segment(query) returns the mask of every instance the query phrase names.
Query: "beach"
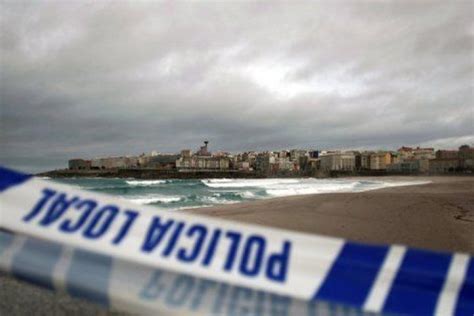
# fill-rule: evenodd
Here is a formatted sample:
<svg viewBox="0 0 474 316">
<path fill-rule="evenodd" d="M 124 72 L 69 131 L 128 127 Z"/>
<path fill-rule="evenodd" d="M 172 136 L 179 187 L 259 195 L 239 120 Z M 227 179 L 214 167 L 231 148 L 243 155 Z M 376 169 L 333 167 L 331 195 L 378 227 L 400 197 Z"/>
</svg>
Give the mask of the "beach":
<svg viewBox="0 0 474 316">
<path fill-rule="evenodd" d="M 402 244 L 413 247 L 442 251 L 453 251 L 474 253 L 474 177 L 395 177 L 387 180 L 402 181 L 425 181 L 430 183 L 419 185 L 392 187 L 356 193 L 339 193 L 303 195 L 260 200 L 256 201 L 185 210 L 187 212 L 236 221 L 286 229 L 306 233 L 346 238 L 353 241 L 377 244 Z M 112 315 L 116 313 L 81 300 L 73 299 L 62 293 L 56 293 L 40 289 L 0 273 L 0 313 L 11 314 L 51 314 L 79 314 Z"/>
<path fill-rule="evenodd" d="M 404 181 L 427 181 L 427 184 L 395 187 L 356 193 L 338 193 L 303 195 L 277 198 L 197 209 L 186 210 L 188 212 L 238 221 L 314 234 L 346 238 L 355 241 L 378 244 L 403 244 L 413 247 L 444 251 L 456 251 L 474 253 L 474 177 L 390 177 L 385 180 Z"/>
</svg>

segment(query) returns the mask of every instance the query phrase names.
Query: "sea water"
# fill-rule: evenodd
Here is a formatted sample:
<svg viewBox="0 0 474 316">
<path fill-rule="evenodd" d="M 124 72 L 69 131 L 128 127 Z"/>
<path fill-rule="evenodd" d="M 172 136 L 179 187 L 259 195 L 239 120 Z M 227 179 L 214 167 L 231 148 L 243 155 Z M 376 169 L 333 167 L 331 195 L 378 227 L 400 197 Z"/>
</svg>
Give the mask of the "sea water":
<svg viewBox="0 0 474 316">
<path fill-rule="evenodd" d="M 354 178 L 340 179 L 290 178 L 254 179 L 214 179 L 192 180 L 171 179 L 167 180 L 148 180 L 105 178 L 74 178 L 70 179 L 59 179 L 49 180 L 69 184 L 82 189 L 115 195 L 141 205 L 151 205 L 158 208 L 176 210 L 225 204 L 229 204 L 268 198 L 297 195 L 329 193 L 358 192 L 396 186 L 413 185 L 427 183 L 420 181 L 376 180 L 366 180 Z"/>
</svg>

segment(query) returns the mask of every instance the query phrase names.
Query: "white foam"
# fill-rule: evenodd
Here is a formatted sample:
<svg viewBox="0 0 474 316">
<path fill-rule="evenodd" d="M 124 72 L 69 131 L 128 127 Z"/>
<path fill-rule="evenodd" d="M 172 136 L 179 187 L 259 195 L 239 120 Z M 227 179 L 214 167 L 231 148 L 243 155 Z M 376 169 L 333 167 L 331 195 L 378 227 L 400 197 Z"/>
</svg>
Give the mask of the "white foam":
<svg viewBox="0 0 474 316">
<path fill-rule="evenodd" d="M 128 185 L 135 186 L 151 186 L 159 184 L 163 184 L 166 183 L 166 180 L 126 180 L 126 182 Z"/>
<path fill-rule="evenodd" d="M 206 205 L 202 205 L 188 206 L 184 206 L 176 208 L 176 209 L 180 210 L 193 209 L 209 207 L 210 207 L 215 205 L 207 204 L 208 205 L 204 204 Z"/>
<path fill-rule="evenodd" d="M 238 201 L 225 199 L 221 199 L 217 197 L 213 196 L 204 196 L 200 198 L 201 201 L 205 203 L 218 204 L 234 204 L 240 202 Z"/>
<path fill-rule="evenodd" d="M 250 191 L 242 191 L 244 192 L 239 192 L 236 194 L 242 197 L 242 198 L 251 199 L 255 198 L 256 196 L 256 194 Z"/>
<path fill-rule="evenodd" d="M 167 204 L 175 202 L 179 202 L 182 198 L 178 196 L 153 196 L 149 197 L 129 198 L 128 200 L 138 204 L 146 205 L 147 204 L 160 203 Z"/>
<path fill-rule="evenodd" d="M 250 200 L 260 198 L 283 197 L 288 196 L 314 194 L 335 193 L 361 192 L 391 187 L 426 184 L 431 181 L 403 181 L 376 179 L 366 180 L 362 178 L 330 179 L 302 178 L 298 179 L 294 178 L 275 178 L 273 179 L 215 179 L 201 180 L 208 188 L 207 190 L 211 195 L 197 193 L 196 199 L 191 199 L 195 201 L 184 207 L 181 202 L 188 201 L 188 191 L 179 191 L 179 195 L 172 196 L 164 195 L 148 195 L 131 197 L 131 200 L 140 204 L 161 204 L 164 208 L 165 205 L 174 206 L 179 209 L 183 208 L 202 207 L 194 203 L 210 205 L 238 203 L 243 200 Z M 146 186 L 162 184 L 167 182 L 167 180 L 128 180 L 127 183 L 131 185 L 142 186 Z M 155 191 L 161 191 L 158 186 Z M 232 193 L 228 197 L 226 193 Z M 236 196 L 242 199 L 235 199 Z"/>
<path fill-rule="evenodd" d="M 261 187 L 266 188 L 266 187 L 278 184 L 293 184 L 298 183 L 301 179 L 283 179 L 278 179 L 213 179 L 201 180 L 203 184 L 209 187 L 214 188 L 233 188 L 254 187 Z"/>
<path fill-rule="evenodd" d="M 316 179 L 312 178 L 294 179 L 277 178 L 275 179 L 215 179 L 201 180 L 205 185 L 212 188 L 233 188 L 237 189 L 248 188 L 255 188 L 264 189 L 267 194 L 272 197 L 313 194 L 331 193 L 360 192 L 388 187 L 425 184 L 430 182 L 424 181 L 404 181 L 400 182 L 388 180 L 388 181 L 379 180 L 347 179 Z M 243 198 L 250 199 L 256 197 L 255 192 L 249 191 L 235 192 Z"/>
<path fill-rule="evenodd" d="M 384 182 L 385 187 L 393 187 L 404 186 L 419 185 L 428 184 L 432 182 L 430 181 L 408 181 L 406 182 Z"/>
<path fill-rule="evenodd" d="M 391 187 L 414 185 L 418 185 L 430 183 L 430 181 L 390 182 L 392 181 L 370 181 L 362 182 L 354 180 L 341 180 L 326 180 L 304 181 L 300 184 L 285 186 L 280 185 L 266 189 L 266 193 L 271 196 L 279 197 L 297 195 L 332 193 L 338 193 L 361 192 Z"/>
</svg>

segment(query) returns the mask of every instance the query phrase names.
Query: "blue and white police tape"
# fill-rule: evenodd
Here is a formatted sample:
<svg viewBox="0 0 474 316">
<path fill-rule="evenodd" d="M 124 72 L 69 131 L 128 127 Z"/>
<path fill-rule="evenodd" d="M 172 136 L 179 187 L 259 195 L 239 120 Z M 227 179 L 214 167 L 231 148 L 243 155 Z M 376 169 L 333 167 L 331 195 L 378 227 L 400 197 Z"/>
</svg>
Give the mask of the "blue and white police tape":
<svg viewBox="0 0 474 316">
<path fill-rule="evenodd" d="M 374 315 L 371 313 L 365 313 L 357 308 L 320 301 L 304 301 L 285 296 L 209 280 L 193 276 L 150 267 L 87 251 L 62 245 L 57 243 L 5 232 L 0 230 L 0 270 L 11 274 L 21 280 L 60 292 L 64 292 L 73 297 L 81 298 L 105 306 L 110 309 L 142 315 L 205 315 L 254 316 L 331 315 L 337 316 Z"/>
<path fill-rule="evenodd" d="M 94 252 L 153 267 L 261 290 L 305 300 L 318 299 L 337 302 L 361 307 L 364 311 L 411 314 L 472 315 L 474 308 L 474 259 L 466 254 L 450 254 L 411 249 L 399 245 L 385 246 L 376 246 L 353 243 L 346 240 L 226 221 L 182 212 L 158 211 L 152 207 L 139 206 L 114 197 L 76 189 L 69 186 L 39 179 L 1 168 L 0 173 L 0 204 L 1 208 L 0 227 L 39 238 L 62 243 Z"/>
</svg>

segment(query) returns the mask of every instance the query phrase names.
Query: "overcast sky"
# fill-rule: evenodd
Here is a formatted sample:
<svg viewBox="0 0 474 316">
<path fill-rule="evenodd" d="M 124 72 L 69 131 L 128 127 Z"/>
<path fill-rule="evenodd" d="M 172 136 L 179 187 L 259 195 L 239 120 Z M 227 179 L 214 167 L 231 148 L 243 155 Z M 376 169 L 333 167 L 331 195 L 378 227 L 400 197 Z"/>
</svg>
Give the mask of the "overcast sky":
<svg viewBox="0 0 474 316">
<path fill-rule="evenodd" d="M 430 145 L 447 148 L 474 143 L 474 1 L 373 1 L 265 2 L 153 2 L 127 3 L 72 1 L 1 1 L 0 16 L 1 55 L 0 163 L 32 171 L 65 166 L 68 158 L 142 153 L 151 151 L 176 152 L 183 148 L 197 149 L 203 139 L 208 139 L 212 150 L 236 151 L 293 148 L 396 148 L 401 145 Z"/>
</svg>

